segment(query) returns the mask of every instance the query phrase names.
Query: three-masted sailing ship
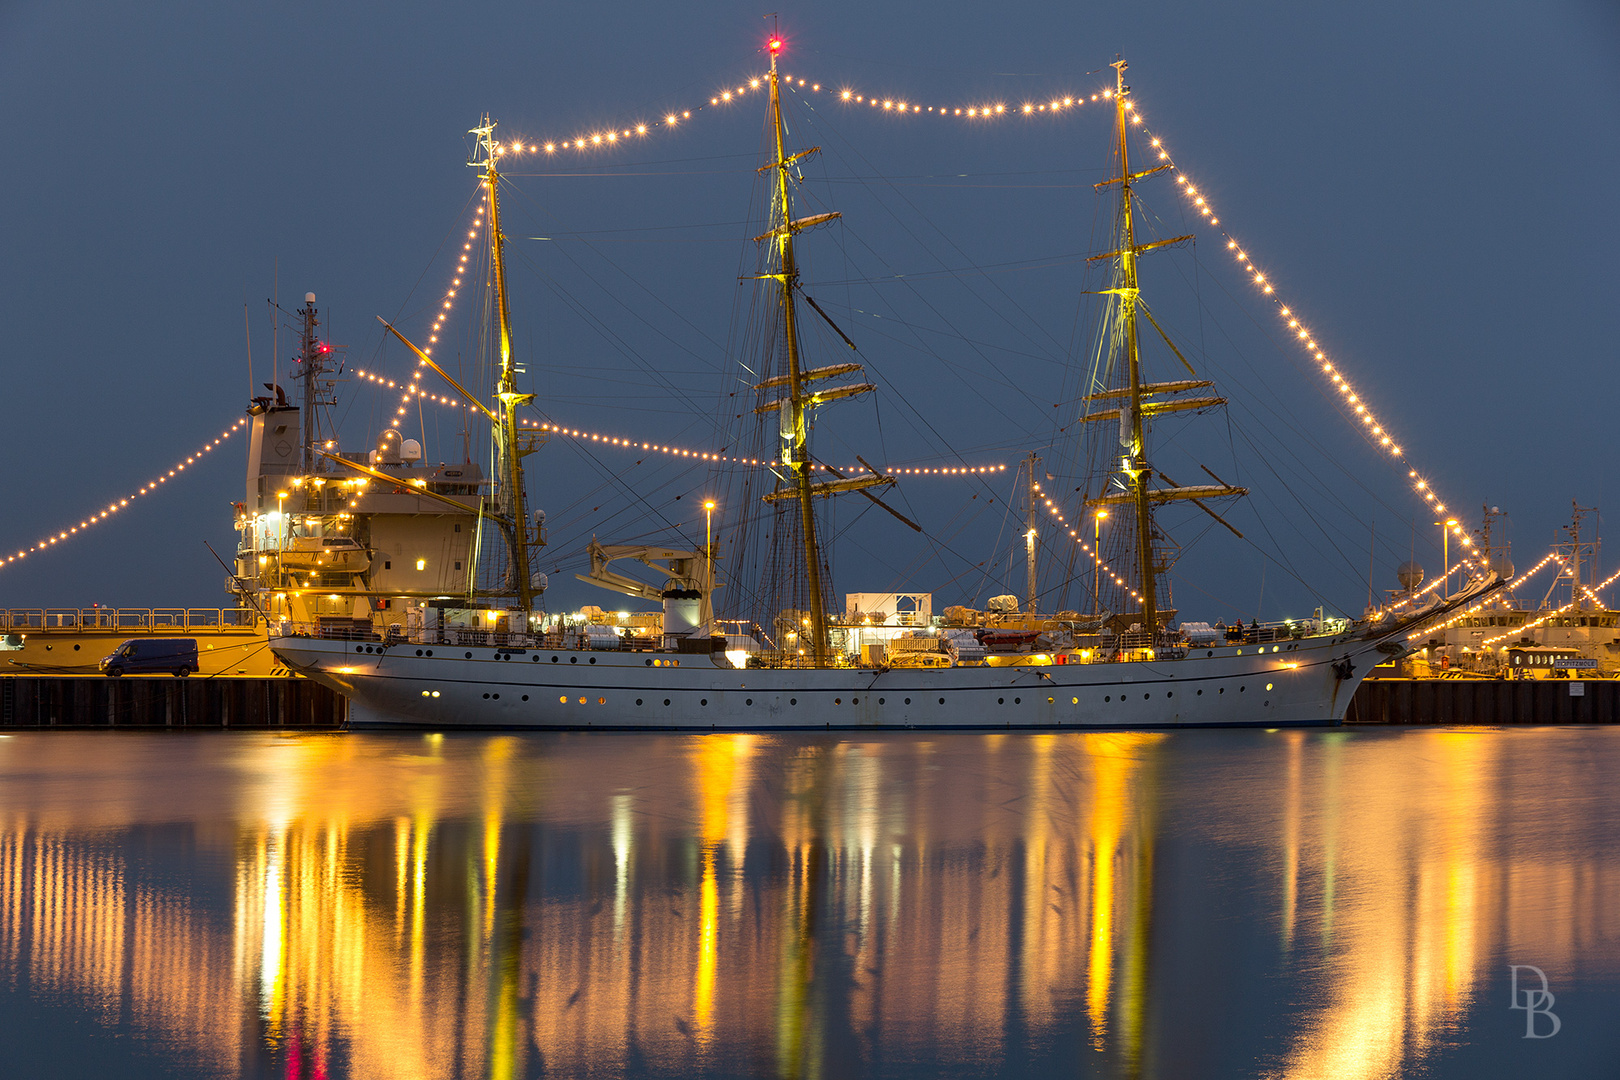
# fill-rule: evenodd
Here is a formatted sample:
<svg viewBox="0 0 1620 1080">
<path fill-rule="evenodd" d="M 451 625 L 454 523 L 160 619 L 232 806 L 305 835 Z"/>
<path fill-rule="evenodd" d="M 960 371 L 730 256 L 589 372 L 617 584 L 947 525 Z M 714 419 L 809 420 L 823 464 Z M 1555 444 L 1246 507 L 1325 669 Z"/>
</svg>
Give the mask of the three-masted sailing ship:
<svg viewBox="0 0 1620 1080">
<path fill-rule="evenodd" d="M 1172 631 L 1161 583 L 1169 569 L 1154 511 L 1165 502 L 1191 502 L 1227 525 L 1216 506 L 1246 491 L 1227 483 L 1179 486 L 1153 466 L 1149 446 L 1153 417 L 1223 405 L 1141 302 L 1138 259 L 1187 237 L 1139 243 L 1132 189 L 1164 167 L 1130 170 L 1125 63 L 1116 63 L 1114 139 L 1118 174 L 1097 187 L 1118 198 L 1113 250 L 1097 257 L 1111 266 L 1101 364 L 1085 396 L 1079 426 L 1107 462 L 1086 502 L 1095 515 L 1118 514 L 1135 573 L 1115 589 L 1087 570 L 1071 570 L 1095 595 L 1093 629 L 1108 649 L 1056 647 L 993 664 L 952 662 L 946 649 L 926 663 L 854 656 L 836 648 L 818 511 L 828 498 L 858 493 L 916 527 L 882 499 L 896 478 L 872 467 L 850 475 L 813 456 L 813 413 L 827 403 L 876 392 L 857 361 L 805 367 L 796 239 L 837 212 L 796 216 L 794 177 L 814 148 L 795 150 L 787 144 L 774 39 L 769 79 L 771 222 L 757 240 L 766 254 L 759 278 L 770 312 L 770 365 L 756 372 L 754 414 L 771 427 L 771 467 L 750 490 L 776 554 L 763 562 L 774 579 L 756 591 L 778 610 L 769 628 L 742 620 L 768 641 L 740 651 L 715 617 L 716 543 L 695 550 L 590 542 L 587 581 L 663 604 L 662 638 L 647 649 L 595 648 L 586 634 L 560 639 L 541 634 L 534 606 L 544 578 L 532 571 L 544 529 L 526 510 L 523 459 L 540 447 L 517 414 L 534 397 L 516 389 L 500 208 L 499 148 L 488 120 L 474 130 L 488 216 L 496 357 L 493 400 L 475 405 L 492 429 L 494 481 L 485 482 L 477 466 L 416 469 L 398 431 L 386 431 L 369 463 L 329 452 L 293 486 L 337 515 L 332 526 L 374 552 L 365 590 L 373 617 L 323 620 L 295 607 L 284 610 L 270 644 L 284 664 L 349 696 L 353 725 L 611 728 L 1039 727 L 1330 724 L 1341 721 L 1358 685 L 1373 665 L 1406 651 L 1403 639 L 1417 621 L 1436 618 L 1497 586 L 1493 577 L 1477 581 L 1436 609 L 1376 622 L 1325 622 L 1285 635 L 1195 639 Z M 390 620 L 391 605 L 453 593 L 489 608 L 489 623 L 466 633 Z M 1187 378 L 1149 382 L 1141 362 L 1144 323 L 1186 367 Z M 662 589 L 608 569 L 618 559 L 639 561 L 667 576 Z M 479 587 L 468 574 L 491 545 L 498 550 L 499 579 Z M 436 556 L 412 561 L 388 538 L 406 535 Z M 253 445 L 266 444 L 277 409 L 260 407 Z M 256 521 L 267 520 L 271 483 L 259 478 Z M 426 353 L 389 327 L 428 366 L 440 370 Z M 831 320 L 810 300 L 812 317 Z"/>
</svg>

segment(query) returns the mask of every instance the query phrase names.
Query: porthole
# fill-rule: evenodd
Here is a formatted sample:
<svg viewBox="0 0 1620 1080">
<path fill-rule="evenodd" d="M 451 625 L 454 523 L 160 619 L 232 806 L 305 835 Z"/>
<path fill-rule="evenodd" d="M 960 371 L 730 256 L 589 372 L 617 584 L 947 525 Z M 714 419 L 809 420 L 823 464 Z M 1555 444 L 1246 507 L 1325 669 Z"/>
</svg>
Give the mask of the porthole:
<svg viewBox="0 0 1620 1080">
<path fill-rule="evenodd" d="M 1051 697 L 1048 698 L 1048 703 L 1050 704 L 1055 702 L 1055 698 Z"/>
<path fill-rule="evenodd" d="M 481 696 L 485 699 L 489 699 L 490 698 L 490 694 L 486 692 Z"/>
<path fill-rule="evenodd" d="M 1266 689 L 1269 693 L 1269 691 L 1273 690 L 1273 683 L 1266 683 Z"/>
<path fill-rule="evenodd" d="M 753 704 L 752 700 L 752 698 L 745 699 L 745 705 L 750 706 Z"/>
<path fill-rule="evenodd" d="M 1016 705 L 1021 704 L 1021 698 L 1015 698 L 1014 700 L 1014 704 Z"/>
<path fill-rule="evenodd" d="M 581 697 L 577 699 L 578 704 L 583 705 L 587 704 L 588 699 L 584 697 Z"/>
<path fill-rule="evenodd" d="M 524 701 L 528 701 L 530 697 L 526 694 L 521 696 L 521 700 Z"/>
<path fill-rule="evenodd" d="M 82 645 L 78 644 L 74 644 L 74 651 L 80 651 Z"/>
<path fill-rule="evenodd" d="M 501 696 L 497 693 L 491 695 L 492 699 L 498 700 Z"/>
<path fill-rule="evenodd" d="M 1197 696 L 1201 696 L 1203 692 L 1203 690 L 1198 688 L 1197 692 Z"/>
<path fill-rule="evenodd" d="M 998 705 L 1003 704 L 1004 704 L 1004 699 L 1002 698 L 998 698 Z"/>
<path fill-rule="evenodd" d="M 433 657 L 433 651 L 430 649 L 426 651 L 426 655 L 429 657 Z"/>
<path fill-rule="evenodd" d="M 597 705 L 605 705 L 605 697 L 599 697 L 597 701 Z"/>
<path fill-rule="evenodd" d="M 670 699 L 664 699 L 663 704 L 668 707 L 671 703 Z"/>
<path fill-rule="evenodd" d="M 578 656 L 570 656 L 570 664 L 577 664 Z"/>
<path fill-rule="evenodd" d="M 1240 693 L 1245 691 L 1246 690 L 1246 686 L 1242 685 L 1240 685 L 1239 689 Z"/>
<path fill-rule="evenodd" d="M 841 705 L 841 698 L 835 698 L 834 702 L 835 706 L 837 705 Z"/>
<path fill-rule="evenodd" d="M 559 697 L 559 702 L 565 704 L 566 704 L 568 700 L 566 695 Z"/>
<path fill-rule="evenodd" d="M 940 705 L 945 705 L 945 698 L 942 697 L 937 700 Z"/>
<path fill-rule="evenodd" d="M 854 705 L 858 704 L 858 698 L 852 698 L 852 705 Z"/>
<path fill-rule="evenodd" d="M 640 706 L 643 704 L 643 699 L 636 699 L 635 705 Z"/>
<path fill-rule="evenodd" d="M 537 654 L 531 657 L 532 662 L 538 663 L 541 657 Z"/>
<path fill-rule="evenodd" d="M 1071 703 L 1078 706 L 1078 697 L 1071 698 Z"/>
<path fill-rule="evenodd" d="M 1241 656 L 1242 654 L 1242 649 L 1240 648 L 1236 650 L 1235 655 Z"/>
<path fill-rule="evenodd" d="M 364 651 L 364 646 L 356 646 L 355 652 L 360 653 Z"/>
<path fill-rule="evenodd" d="M 419 657 L 423 656 L 423 650 L 419 649 L 416 651 L 416 655 Z"/>
<path fill-rule="evenodd" d="M 796 706 L 796 698 L 791 698 L 790 701 L 790 705 Z"/>
<path fill-rule="evenodd" d="M 1107 702 L 1111 702 L 1111 696 L 1105 696 L 1105 703 Z"/>
<path fill-rule="evenodd" d="M 707 699 L 700 699 L 700 706 L 707 706 Z"/>
<path fill-rule="evenodd" d="M 560 658 L 556 655 L 553 655 L 550 659 L 553 664 L 558 663 Z"/>
<path fill-rule="evenodd" d="M 1222 688 L 1218 688 L 1218 694 L 1224 694 L 1224 687 L 1220 687 Z"/>
<path fill-rule="evenodd" d="M 472 652 L 469 651 L 465 653 L 465 659 L 471 659 L 473 655 Z"/>
<path fill-rule="evenodd" d="M 885 704 L 885 699 L 880 696 L 878 703 L 880 706 Z"/>
<path fill-rule="evenodd" d="M 1146 700 L 1150 699 L 1150 693 L 1144 693 L 1144 700 Z"/>
<path fill-rule="evenodd" d="M 1167 691 L 1166 695 L 1168 699 L 1169 698 L 1173 697 L 1173 692 L 1171 691 Z"/>
<path fill-rule="evenodd" d="M 653 660 L 649 658 L 644 661 L 645 665 L 649 667 L 653 666 Z"/>
<path fill-rule="evenodd" d="M 911 700 L 909 697 L 904 699 L 904 704 L 909 705 L 911 704 Z M 881 704 L 881 698 L 880 701 Z"/>
<path fill-rule="evenodd" d="M 1206 657 L 1213 657 L 1213 650 L 1206 650 Z"/>
<path fill-rule="evenodd" d="M 590 657 L 588 662 L 593 665 L 597 662 L 596 658 L 594 657 Z"/>
</svg>

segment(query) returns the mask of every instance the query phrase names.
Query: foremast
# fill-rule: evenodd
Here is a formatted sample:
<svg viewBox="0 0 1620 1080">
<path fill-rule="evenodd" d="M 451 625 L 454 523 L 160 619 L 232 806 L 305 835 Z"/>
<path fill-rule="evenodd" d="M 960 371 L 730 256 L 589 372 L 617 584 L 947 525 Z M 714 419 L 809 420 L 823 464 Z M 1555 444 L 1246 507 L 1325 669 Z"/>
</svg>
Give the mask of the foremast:
<svg viewBox="0 0 1620 1080">
<path fill-rule="evenodd" d="M 769 105 L 774 138 L 775 161 L 759 170 L 775 170 L 774 211 L 770 231 L 755 239 L 772 241 L 777 250 L 777 272 L 759 275 L 778 284 L 787 369 L 784 379 L 769 379 L 755 389 L 784 385 L 788 396 L 761 406 L 759 412 L 778 411 L 780 441 L 779 460 L 788 473 L 786 486 L 763 497 L 767 502 L 797 500 L 809 596 L 811 656 L 815 667 L 827 664 L 829 637 L 814 508 L 814 498 L 892 483 L 894 478 L 877 474 L 813 483 L 811 475 L 814 467 L 809 445 L 810 411 L 823 401 L 851 396 L 874 389 L 871 384 L 844 385 L 816 392 L 810 389 L 812 381 L 859 370 L 859 364 L 840 364 L 807 372 L 801 364 L 799 327 L 794 294 L 800 279 L 794 252 L 794 236 L 804 229 L 841 216 L 836 211 L 795 220 L 791 211 L 791 164 L 819 151 L 818 146 L 789 156 L 786 150 L 777 61 L 782 39 L 773 36 L 770 42 Z"/>
<path fill-rule="evenodd" d="M 482 169 L 489 216 L 491 266 L 498 326 L 499 365 L 495 393 L 499 406 L 492 417 L 498 470 L 504 489 L 501 508 L 507 519 L 515 590 L 526 619 L 533 606 L 533 587 L 530 570 L 527 511 L 521 459 L 526 452 L 518 437 L 517 409 L 532 402 L 535 395 L 517 392 L 512 357 L 509 305 L 504 259 L 504 237 L 501 227 L 497 160 L 502 148 L 492 139 L 496 123 L 485 116 L 480 126 L 469 131 L 477 138 L 475 156 L 468 166 Z"/>
<path fill-rule="evenodd" d="M 1132 186 L 1135 182 L 1171 167 L 1165 164 L 1134 173 L 1130 171 L 1128 143 L 1130 87 L 1123 80 L 1128 64 L 1120 59 L 1111 65 L 1117 73 L 1114 100 L 1116 111 L 1115 141 L 1120 175 L 1096 185 L 1098 189 L 1119 184 L 1118 249 L 1095 257 L 1091 260 L 1117 260 L 1114 287 L 1101 291 L 1118 297 L 1118 320 L 1126 370 L 1125 386 L 1088 395 L 1087 403 L 1122 398 L 1120 408 L 1089 413 L 1083 418 L 1092 421 L 1119 419 L 1119 476 L 1123 477 L 1124 492 L 1087 500 L 1093 508 L 1129 503 L 1134 511 L 1136 531 L 1136 561 L 1140 581 L 1141 627 L 1150 642 L 1155 641 L 1159 625 L 1157 586 L 1158 567 L 1152 508 L 1155 503 L 1188 499 L 1232 528 L 1199 500 L 1217 497 L 1247 494 L 1245 489 L 1226 484 L 1181 487 L 1160 474 L 1171 486 L 1154 488 L 1150 483 L 1154 471 L 1146 456 L 1145 419 L 1160 413 L 1202 409 L 1226 404 L 1222 397 L 1163 399 L 1167 396 L 1213 385 L 1197 377 L 1197 372 L 1158 325 L 1141 301 L 1136 257 L 1147 251 L 1192 240 L 1190 235 L 1136 244 Z M 1143 383 L 1138 312 L 1142 313 L 1194 379 L 1173 382 Z"/>
</svg>

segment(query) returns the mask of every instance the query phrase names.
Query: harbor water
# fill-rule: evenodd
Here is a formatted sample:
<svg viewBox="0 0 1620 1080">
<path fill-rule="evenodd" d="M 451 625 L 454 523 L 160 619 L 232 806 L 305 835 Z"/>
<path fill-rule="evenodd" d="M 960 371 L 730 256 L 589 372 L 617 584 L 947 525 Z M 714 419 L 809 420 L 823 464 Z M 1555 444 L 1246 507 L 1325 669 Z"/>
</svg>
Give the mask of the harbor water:
<svg viewBox="0 0 1620 1080">
<path fill-rule="evenodd" d="M 1612 728 L 1432 728 L 1181 732 L 447 735 L 191 731 L 22 731 L 0 736 L 0 1035 L 5 1075 L 71 1077 L 1333 1077 L 1613 1076 L 1620 1052 L 1620 732 Z"/>
</svg>

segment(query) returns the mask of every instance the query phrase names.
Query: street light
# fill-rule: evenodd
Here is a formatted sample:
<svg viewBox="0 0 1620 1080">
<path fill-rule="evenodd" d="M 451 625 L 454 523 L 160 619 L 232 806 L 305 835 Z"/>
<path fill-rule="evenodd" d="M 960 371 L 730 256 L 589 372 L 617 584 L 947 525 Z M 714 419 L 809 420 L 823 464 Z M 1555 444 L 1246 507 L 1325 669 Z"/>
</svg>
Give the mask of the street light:
<svg viewBox="0 0 1620 1080">
<path fill-rule="evenodd" d="M 1457 527 L 1460 523 L 1454 518 L 1449 518 L 1444 521 L 1434 523 L 1442 528 L 1443 548 L 1443 561 L 1442 565 L 1444 578 L 1440 588 L 1442 600 L 1449 598 L 1449 578 L 1450 574 L 1449 553 L 1449 540 L 1450 530 Z"/>
<path fill-rule="evenodd" d="M 705 599 L 711 624 L 713 619 L 712 594 L 714 587 L 715 571 L 714 566 L 715 562 L 712 535 L 712 515 L 717 505 L 713 499 L 707 499 L 702 503 L 706 518 L 706 537 L 705 554 L 706 568 Z M 713 630 L 712 624 L 708 629 Z"/>
<path fill-rule="evenodd" d="M 1099 616 L 1101 615 L 1102 609 L 1100 594 L 1100 571 L 1101 567 L 1100 554 L 1100 534 L 1101 522 L 1109 516 L 1105 509 L 1097 509 L 1094 513 L 1094 543 L 1093 547 L 1094 567 L 1094 598 Z"/>
</svg>

